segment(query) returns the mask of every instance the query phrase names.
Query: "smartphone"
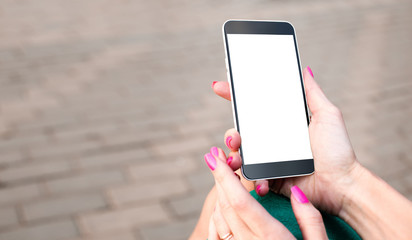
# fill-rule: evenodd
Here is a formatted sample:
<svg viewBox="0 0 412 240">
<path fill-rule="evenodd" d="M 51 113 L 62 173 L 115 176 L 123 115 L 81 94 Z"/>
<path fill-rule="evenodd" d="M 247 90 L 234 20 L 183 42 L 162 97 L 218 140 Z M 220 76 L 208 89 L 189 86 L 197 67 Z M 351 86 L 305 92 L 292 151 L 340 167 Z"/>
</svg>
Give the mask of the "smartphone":
<svg viewBox="0 0 412 240">
<path fill-rule="evenodd" d="M 245 178 L 251 180 L 282 178 L 296 176 L 308 175 L 314 173 L 314 163 L 309 138 L 309 120 L 295 31 L 293 26 L 289 22 L 273 21 L 227 20 L 223 26 L 223 32 L 226 54 L 226 64 L 230 86 L 235 127 L 240 134 L 242 139 L 240 150 L 242 161 L 242 173 Z"/>
</svg>

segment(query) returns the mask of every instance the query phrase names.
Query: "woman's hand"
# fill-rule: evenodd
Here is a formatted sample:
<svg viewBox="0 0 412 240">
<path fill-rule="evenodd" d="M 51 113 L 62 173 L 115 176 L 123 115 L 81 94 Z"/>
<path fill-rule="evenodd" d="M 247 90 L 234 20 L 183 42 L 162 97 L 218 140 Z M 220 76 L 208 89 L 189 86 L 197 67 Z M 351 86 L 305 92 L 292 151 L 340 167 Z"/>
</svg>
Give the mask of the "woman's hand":
<svg viewBox="0 0 412 240">
<path fill-rule="evenodd" d="M 232 239 L 292 239 L 295 237 L 280 222 L 275 219 L 251 196 L 238 179 L 239 178 L 227 164 L 226 156 L 222 150 L 213 146 L 211 153 L 205 154 L 205 160 L 207 164 L 212 171 L 215 180 L 218 198 L 217 199 L 217 204 L 209 223 L 209 240 L 223 239 L 227 240 Z M 291 200 L 293 210 L 303 235 L 304 239 L 327 239 L 327 237 L 321 214 L 309 201 L 301 190 L 296 185 L 291 188 L 292 197 Z"/>
<path fill-rule="evenodd" d="M 354 178 L 361 166 L 357 161 L 348 136 L 341 112 L 326 97 L 314 79 L 310 68 L 305 68 L 303 73 L 306 96 L 309 108 L 312 113 L 311 121 L 309 127 L 309 131 L 311 146 L 315 164 L 315 173 L 311 175 L 303 177 L 298 177 L 267 181 L 263 180 L 255 182 L 255 187 L 258 194 L 262 196 L 266 194 L 270 189 L 286 196 L 290 196 L 290 190 L 292 186 L 297 185 L 303 190 L 312 201 L 314 205 L 337 216 L 341 210 L 345 195 L 349 193 Z M 225 142 L 228 148 L 232 151 L 229 155 L 233 158 L 230 164 L 240 165 L 240 158 L 237 152 L 241 142 L 240 135 L 233 129 L 226 131 L 225 138 Z M 216 94 L 230 101 L 230 93 L 228 84 L 225 82 L 214 82 L 213 87 Z M 270 137 L 265 140 L 270 142 Z"/>
<path fill-rule="evenodd" d="M 412 221 L 412 203 L 381 179 L 360 165 L 357 161 L 348 136 L 341 112 L 328 100 L 314 80 L 310 68 L 306 68 L 303 72 L 307 101 L 312 114 L 309 131 L 311 146 L 315 164 L 315 173 L 309 176 L 267 181 L 256 181 L 255 185 L 257 193 L 263 197 L 270 189 L 283 195 L 290 196 L 292 186 L 297 185 L 303 190 L 314 205 L 319 208 L 341 217 L 354 228 L 363 238 L 372 239 L 409 239 L 412 234 L 412 229 L 409 225 Z M 225 142 L 231 151 L 228 161 L 233 170 L 242 164 L 238 152 L 240 146 L 241 138 L 235 130 L 231 129 L 225 133 Z M 230 100 L 229 85 L 224 82 L 215 82 L 212 87 L 218 95 Z"/>
</svg>

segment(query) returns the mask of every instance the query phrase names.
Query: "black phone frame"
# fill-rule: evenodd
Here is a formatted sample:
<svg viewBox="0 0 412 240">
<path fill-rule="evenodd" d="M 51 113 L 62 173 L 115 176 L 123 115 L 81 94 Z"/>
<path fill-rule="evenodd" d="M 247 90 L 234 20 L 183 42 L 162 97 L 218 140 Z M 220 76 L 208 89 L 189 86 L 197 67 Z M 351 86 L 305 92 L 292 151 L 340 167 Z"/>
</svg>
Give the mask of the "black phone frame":
<svg viewBox="0 0 412 240">
<path fill-rule="evenodd" d="M 298 65 L 302 92 L 308 127 L 310 122 L 307 106 L 299 56 L 296 37 L 294 27 L 289 22 L 273 21 L 262 21 L 240 20 L 227 20 L 223 26 L 224 38 L 226 48 L 227 66 L 231 83 L 231 89 L 234 113 L 237 130 L 241 133 L 240 126 L 239 126 L 234 85 L 230 57 L 227 34 L 264 34 L 287 35 L 293 35 L 295 49 Z M 271 179 L 308 175 L 314 173 L 314 159 L 308 159 L 290 160 L 277 162 L 253 164 L 244 164 L 243 160 L 242 145 L 239 150 L 240 155 L 242 158 L 242 175 L 248 180 Z"/>
</svg>

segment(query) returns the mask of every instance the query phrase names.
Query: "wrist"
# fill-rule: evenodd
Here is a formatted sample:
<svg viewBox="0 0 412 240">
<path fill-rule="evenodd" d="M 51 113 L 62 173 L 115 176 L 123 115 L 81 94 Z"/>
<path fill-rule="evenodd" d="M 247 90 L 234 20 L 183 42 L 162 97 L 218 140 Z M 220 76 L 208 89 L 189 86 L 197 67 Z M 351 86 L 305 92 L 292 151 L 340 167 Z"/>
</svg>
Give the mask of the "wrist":
<svg viewBox="0 0 412 240">
<path fill-rule="evenodd" d="M 382 238 L 389 238 L 404 239 L 405 236 L 411 236 L 412 232 L 407 223 L 412 222 L 412 217 L 407 213 L 412 211 L 412 203 L 404 197 L 376 175 L 357 163 L 357 166 L 354 167 L 350 176 L 352 183 L 347 189 L 343 189 L 344 193 L 341 210 L 338 215 L 350 225 L 364 238 L 369 238 L 373 239 Z"/>
<path fill-rule="evenodd" d="M 339 190 L 343 193 L 341 204 L 342 202 L 342 205 L 338 214 L 341 218 L 345 218 L 347 216 L 347 212 L 353 207 L 353 205 L 356 201 L 357 196 L 359 196 L 361 189 L 360 187 L 363 183 L 368 182 L 368 170 L 362 166 L 359 162 L 355 161 L 353 165 L 348 174 L 344 184 L 341 185 L 345 187 Z"/>
<path fill-rule="evenodd" d="M 356 196 L 356 192 L 358 192 L 358 184 L 367 170 L 355 159 L 353 159 L 352 163 L 344 168 L 340 171 L 336 171 L 335 175 L 332 182 L 329 179 L 329 186 L 328 190 L 329 200 L 330 201 L 329 206 L 331 206 L 327 210 L 336 215 L 342 218 L 346 207 L 351 204 Z"/>
</svg>

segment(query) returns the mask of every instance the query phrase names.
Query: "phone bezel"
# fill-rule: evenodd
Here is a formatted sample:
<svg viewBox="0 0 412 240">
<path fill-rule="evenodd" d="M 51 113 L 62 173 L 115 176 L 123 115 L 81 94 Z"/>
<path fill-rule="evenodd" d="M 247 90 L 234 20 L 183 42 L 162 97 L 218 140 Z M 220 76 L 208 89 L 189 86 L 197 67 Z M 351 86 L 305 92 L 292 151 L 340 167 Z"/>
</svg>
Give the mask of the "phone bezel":
<svg viewBox="0 0 412 240">
<path fill-rule="evenodd" d="M 230 57 L 227 38 L 227 34 L 266 34 L 289 35 L 293 35 L 294 42 L 299 71 L 302 92 L 308 127 L 310 122 L 303 81 L 299 54 L 295 31 L 293 26 L 291 23 L 284 21 L 269 21 L 247 20 L 228 20 L 223 25 L 223 33 L 226 58 L 226 66 L 228 73 L 228 78 L 232 101 L 232 108 L 236 130 L 240 133 L 240 127 L 239 127 L 235 93 L 234 91 Z M 245 165 L 243 161 L 242 145 L 239 150 L 240 155 L 242 158 L 242 164 L 241 171 L 243 176 L 248 180 L 271 179 L 309 175 L 314 172 L 314 162 L 313 158 L 309 159 L 290 160 L 270 163 L 250 164 Z"/>
</svg>

